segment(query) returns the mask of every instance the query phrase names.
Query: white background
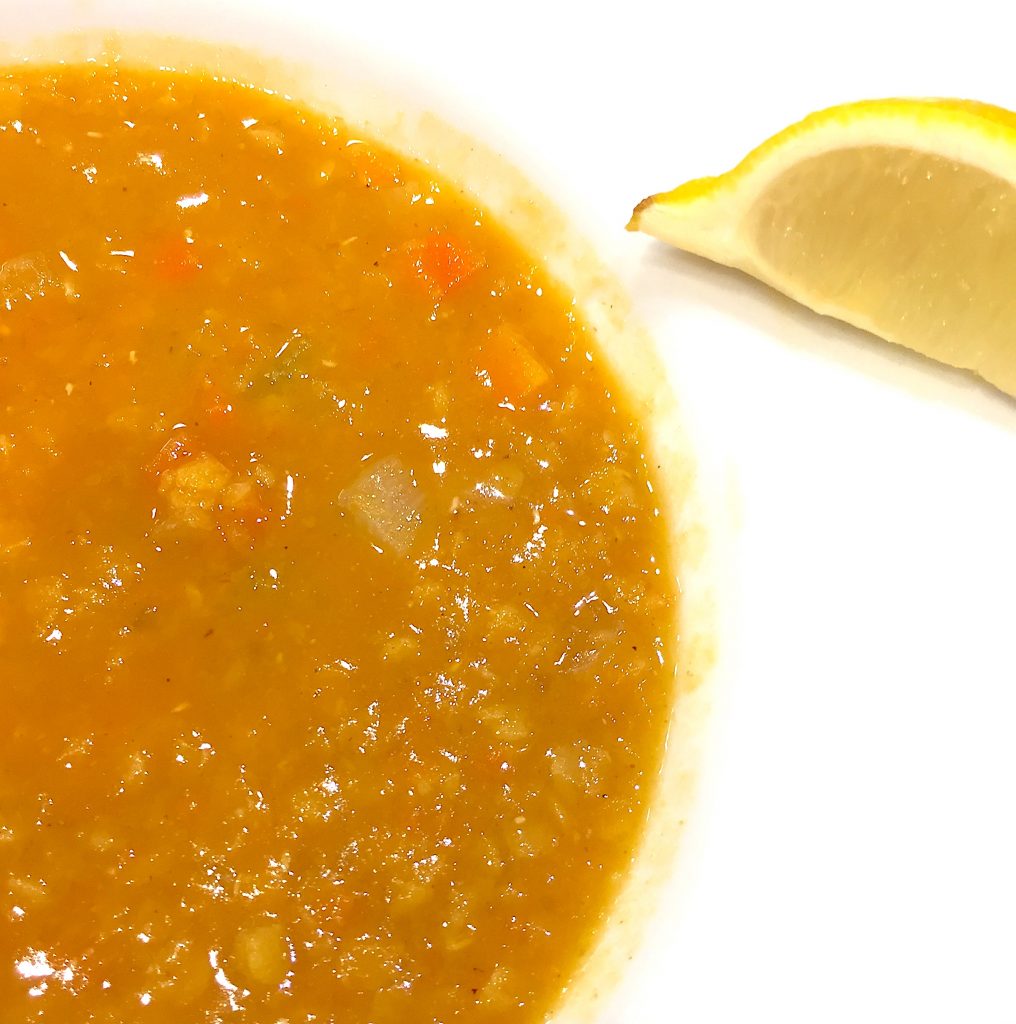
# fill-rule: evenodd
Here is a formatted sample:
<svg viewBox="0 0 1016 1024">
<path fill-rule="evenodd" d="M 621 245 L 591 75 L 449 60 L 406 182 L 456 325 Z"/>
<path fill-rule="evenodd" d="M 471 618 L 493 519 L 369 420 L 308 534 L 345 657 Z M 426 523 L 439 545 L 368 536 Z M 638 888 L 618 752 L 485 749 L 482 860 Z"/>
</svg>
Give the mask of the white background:
<svg viewBox="0 0 1016 1024">
<path fill-rule="evenodd" d="M 284 9 L 294 26 L 341 42 L 419 82 L 447 117 L 477 127 L 579 219 L 634 295 L 637 313 L 659 341 L 703 454 L 728 472 L 742 527 L 734 565 L 733 671 L 717 710 L 700 810 L 682 865 L 684 895 L 667 944 L 656 948 L 624 990 L 624 1022 L 963 1022 L 1016 1020 L 1016 401 L 802 310 L 742 277 L 666 251 L 622 229 L 636 200 L 690 177 L 723 171 L 763 138 L 813 109 L 844 100 L 890 95 L 956 95 L 1016 107 L 1013 38 L 1002 4 L 791 3 L 627 2 L 606 4 L 394 2 L 328 3 L 252 1 L 245 5 L 253 19 Z M 180 32 L 197 7 L 180 3 Z"/>
</svg>

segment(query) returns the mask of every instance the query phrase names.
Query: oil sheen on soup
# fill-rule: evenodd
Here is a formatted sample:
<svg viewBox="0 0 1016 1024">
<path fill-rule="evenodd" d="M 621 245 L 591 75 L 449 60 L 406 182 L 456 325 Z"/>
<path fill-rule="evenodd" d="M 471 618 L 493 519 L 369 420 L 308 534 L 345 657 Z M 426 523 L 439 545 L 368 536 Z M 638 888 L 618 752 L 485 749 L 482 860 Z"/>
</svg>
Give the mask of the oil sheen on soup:
<svg viewBox="0 0 1016 1024">
<path fill-rule="evenodd" d="M 476 202 L 416 163 L 271 93 L 207 76 L 95 66 L 11 70 L 0 82 L 0 792 L 0 1021 L 83 1022 L 533 1022 L 545 1019 L 594 940 L 637 845 L 659 765 L 672 694 L 675 579 L 642 432 L 569 295 Z"/>
</svg>

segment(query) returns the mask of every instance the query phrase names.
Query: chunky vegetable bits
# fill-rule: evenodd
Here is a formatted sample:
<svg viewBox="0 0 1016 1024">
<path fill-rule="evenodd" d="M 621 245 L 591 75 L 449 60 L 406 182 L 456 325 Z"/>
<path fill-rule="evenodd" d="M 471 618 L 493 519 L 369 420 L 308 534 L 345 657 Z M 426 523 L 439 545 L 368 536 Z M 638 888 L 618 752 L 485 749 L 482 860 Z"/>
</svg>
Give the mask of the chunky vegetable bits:
<svg viewBox="0 0 1016 1024">
<path fill-rule="evenodd" d="M 659 763 L 673 677 L 674 578 L 639 426 L 567 297 L 486 213 L 419 165 L 270 94 L 205 78 L 94 67 L 11 71 L 0 87 L 0 652 L 4 731 L 0 762 L 0 1018 L 20 1022 L 490 1022 L 542 1020 L 591 942 L 638 840 Z"/>
</svg>

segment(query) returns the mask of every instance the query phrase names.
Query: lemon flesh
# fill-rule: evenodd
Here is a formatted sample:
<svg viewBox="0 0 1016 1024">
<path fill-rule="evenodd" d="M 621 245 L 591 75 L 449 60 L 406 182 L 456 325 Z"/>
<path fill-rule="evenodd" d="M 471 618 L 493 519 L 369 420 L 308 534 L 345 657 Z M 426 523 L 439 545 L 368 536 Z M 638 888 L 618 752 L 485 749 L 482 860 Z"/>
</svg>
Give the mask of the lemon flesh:
<svg viewBox="0 0 1016 1024">
<path fill-rule="evenodd" d="M 965 101 L 888 100 L 849 105 L 818 113 L 769 140 L 725 176 L 698 180 L 644 201 L 636 210 L 629 227 L 752 274 L 820 313 L 835 316 L 949 365 L 971 370 L 1010 395 L 1016 395 L 1016 117 L 1009 112 Z"/>
</svg>

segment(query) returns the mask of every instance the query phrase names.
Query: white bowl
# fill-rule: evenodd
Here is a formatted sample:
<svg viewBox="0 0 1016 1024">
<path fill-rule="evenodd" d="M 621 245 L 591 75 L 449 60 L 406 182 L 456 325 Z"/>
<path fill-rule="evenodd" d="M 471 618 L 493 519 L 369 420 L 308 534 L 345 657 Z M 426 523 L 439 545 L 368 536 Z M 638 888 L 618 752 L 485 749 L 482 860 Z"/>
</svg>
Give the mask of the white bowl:
<svg viewBox="0 0 1016 1024">
<path fill-rule="evenodd" d="M 865 74 L 848 46 L 862 47 L 863 24 L 843 26 L 845 55 L 795 63 L 794 40 L 763 29 L 778 23 L 779 4 L 763 7 L 766 24 L 733 39 L 728 6 L 661 12 L 649 0 L 631 0 L 607 16 L 524 0 L 507 8 L 433 0 L 353 9 L 309 0 L 45 0 L 6 15 L 5 36 L 12 53 L 69 54 L 68 44 L 38 37 L 85 31 L 78 54 L 108 50 L 161 62 L 214 63 L 341 113 L 460 181 L 514 229 L 575 289 L 606 350 L 648 407 L 681 555 L 683 669 L 661 785 L 643 848 L 603 936 L 558 1012 L 558 1021 L 590 1024 L 652 1024 L 682 1018 L 691 1024 L 772 1017 L 783 1021 L 1010 1020 L 1016 1015 L 1010 975 L 1016 961 L 1016 405 L 959 376 L 798 310 L 738 276 L 667 253 L 621 230 L 631 205 L 645 193 L 721 169 L 792 118 L 830 101 L 901 88 Z M 946 88 L 933 88 L 918 49 L 901 47 L 893 57 L 924 88 L 1007 102 L 1006 92 L 984 92 L 996 80 L 947 45 L 953 28 L 945 23 L 936 32 L 951 59 Z M 156 50 L 136 33 L 183 37 Z"/>
</svg>

